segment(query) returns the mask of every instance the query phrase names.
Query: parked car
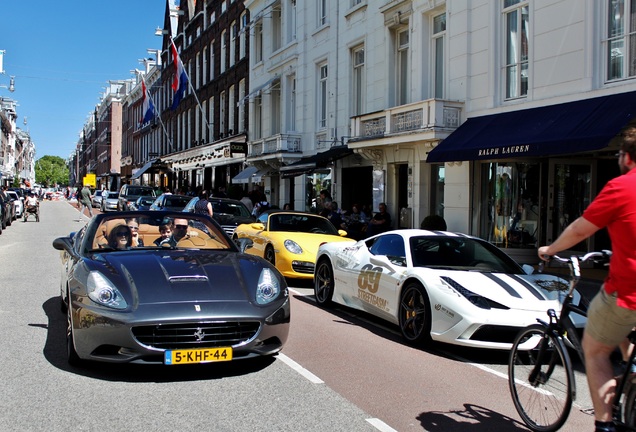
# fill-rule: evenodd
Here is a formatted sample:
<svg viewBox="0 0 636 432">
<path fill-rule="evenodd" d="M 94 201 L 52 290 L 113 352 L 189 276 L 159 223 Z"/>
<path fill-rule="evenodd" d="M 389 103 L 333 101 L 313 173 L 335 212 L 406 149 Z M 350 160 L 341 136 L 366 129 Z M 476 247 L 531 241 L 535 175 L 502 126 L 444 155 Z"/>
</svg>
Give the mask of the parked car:
<svg viewBox="0 0 636 432">
<path fill-rule="evenodd" d="M 161 196 L 157 197 L 150 207 L 149 209 L 154 211 L 161 210 L 182 211 L 192 198 L 192 197 L 187 195 L 171 194 L 162 194 Z"/>
<path fill-rule="evenodd" d="M 244 241 L 241 249 L 227 236 L 216 222 L 205 216 L 180 212 L 136 212 L 96 214 L 79 232 L 53 240 L 53 247 L 62 251 L 62 277 L 60 283 L 61 308 L 67 314 L 66 350 L 69 363 L 76 364 L 88 360 L 122 363 L 161 363 L 165 365 L 227 361 L 274 355 L 282 349 L 287 339 L 290 325 L 290 301 L 286 281 L 269 262 L 242 253 L 242 248 L 249 247 L 249 241 Z M 133 217 L 138 221 L 140 235 L 145 235 L 143 247 L 130 247 L 127 241 L 130 232 L 124 219 Z M 174 245 L 156 246 L 153 239 L 160 236 L 159 227 L 165 224 L 175 225 L 174 234 L 180 233 Z"/>
<path fill-rule="evenodd" d="M 107 191 L 99 190 L 95 190 L 93 194 L 93 197 L 91 203 L 93 208 L 100 208 L 101 210 L 102 194 Z"/>
<path fill-rule="evenodd" d="M 374 315 L 398 326 L 405 340 L 415 345 L 424 344 L 432 340 L 469 347 L 497 349 L 510 349 L 515 337 L 521 329 L 536 322 L 537 318 L 545 317 L 548 309 L 559 311 L 568 289 L 568 282 L 560 277 L 543 273 L 535 273 L 531 265 L 521 266 L 492 243 L 461 233 L 410 229 L 389 231 L 357 242 L 328 243 L 321 245 L 318 251 L 314 279 L 315 298 L 319 305 L 328 306 L 333 302 Z M 574 302 L 585 309 L 587 301 L 576 291 Z M 576 314 L 574 324 L 580 329 L 584 328 L 585 318 Z"/>
<path fill-rule="evenodd" d="M 117 210 L 122 211 L 126 211 L 131 209 L 130 207 L 139 197 L 143 196 L 156 198 L 156 194 L 154 188 L 147 186 L 139 186 L 137 185 L 123 184 L 119 192 L 119 201 L 118 205 Z"/>
<path fill-rule="evenodd" d="M 154 198 L 150 196 L 141 196 L 133 203 L 129 205 L 129 209 L 132 211 L 142 211 L 149 210 L 155 199 L 156 198 Z"/>
<path fill-rule="evenodd" d="M 110 211 L 118 211 L 119 196 L 119 192 L 109 191 L 105 191 L 102 195 L 100 206 L 100 210 L 103 212 Z"/>
<path fill-rule="evenodd" d="M 237 226 L 243 224 L 252 223 L 255 219 L 245 205 L 241 201 L 227 198 L 213 198 L 209 198 L 213 208 L 213 217 L 222 227 L 226 233 L 231 236 L 233 235 Z M 199 200 L 198 196 L 191 199 L 183 210 L 185 212 L 194 212 L 194 207 Z"/>
<path fill-rule="evenodd" d="M 4 230 L 8 226 L 10 226 L 15 218 L 15 207 L 12 201 L 8 195 L 2 194 L 0 192 L 0 197 L 1 205 L 3 210 L 1 222 L 0 224 Z"/>
<path fill-rule="evenodd" d="M 14 220 L 18 218 L 22 217 L 24 209 L 24 205 L 23 201 L 18 194 L 18 193 L 12 190 L 7 190 L 6 193 L 13 203 L 15 208 L 14 213 Z"/>
<path fill-rule="evenodd" d="M 353 240 L 345 237 L 347 233 L 342 230 L 338 230 L 327 218 L 309 213 L 279 210 L 267 210 L 258 216 L 255 222 L 238 225 L 233 237 L 237 239 L 246 238 L 252 240 L 254 246 L 245 252 L 262 257 L 274 265 L 285 277 L 303 279 L 313 279 L 317 251 L 320 245 L 327 242 L 349 242 Z"/>
</svg>

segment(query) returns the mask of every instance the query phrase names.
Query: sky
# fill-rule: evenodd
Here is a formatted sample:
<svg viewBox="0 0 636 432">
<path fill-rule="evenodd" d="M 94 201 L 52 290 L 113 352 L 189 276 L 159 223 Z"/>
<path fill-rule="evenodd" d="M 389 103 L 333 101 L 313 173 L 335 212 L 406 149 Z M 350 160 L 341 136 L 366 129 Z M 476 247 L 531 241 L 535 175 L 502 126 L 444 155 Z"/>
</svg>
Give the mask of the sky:
<svg viewBox="0 0 636 432">
<path fill-rule="evenodd" d="M 0 88 L 0 96 L 17 101 L 17 126 L 29 132 L 36 148 L 36 159 L 49 155 L 67 158 L 75 150 L 80 131 L 100 100 L 100 95 L 109 81 L 133 78 L 132 70 L 145 68 L 138 60 L 153 56 L 146 49 L 161 49 L 162 38 L 155 35 L 155 28 L 163 26 L 166 0 L 132 0 L 125 2 L 97 0 L 71 0 L 63 1 L 37 0 L 0 0 L 0 50 L 5 50 L 3 66 L 5 74 L 0 74 L 0 86 L 9 86 L 10 76 L 15 76 L 15 90 L 12 94 L 5 88 Z"/>
</svg>

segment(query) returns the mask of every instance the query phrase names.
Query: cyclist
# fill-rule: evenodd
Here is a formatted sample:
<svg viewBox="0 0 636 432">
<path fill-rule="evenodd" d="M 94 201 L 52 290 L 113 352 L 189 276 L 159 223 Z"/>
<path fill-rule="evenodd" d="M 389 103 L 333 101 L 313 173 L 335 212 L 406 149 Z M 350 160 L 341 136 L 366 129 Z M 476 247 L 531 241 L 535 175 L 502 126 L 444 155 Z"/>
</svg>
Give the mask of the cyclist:
<svg viewBox="0 0 636 432">
<path fill-rule="evenodd" d="M 39 206 L 39 202 L 33 191 L 31 191 L 28 196 L 25 200 L 25 204 L 26 210 L 35 212 L 38 206 Z"/>
<path fill-rule="evenodd" d="M 549 257 L 569 248 L 588 238 L 601 228 L 607 227 L 611 240 L 613 253 L 608 275 L 599 292 L 590 304 L 587 323 L 582 343 L 586 362 L 586 372 L 594 409 L 596 432 L 612 432 L 616 430 L 612 420 L 612 403 L 616 385 L 610 354 L 620 345 L 624 361 L 629 358 L 630 345 L 626 337 L 636 324 L 636 247 L 636 163 L 636 127 L 629 127 L 622 134 L 620 151 L 617 155 L 621 175 L 609 181 L 580 217 L 567 227 L 559 237 L 549 246 L 543 246 L 538 249 L 538 257 L 545 260 Z"/>
</svg>

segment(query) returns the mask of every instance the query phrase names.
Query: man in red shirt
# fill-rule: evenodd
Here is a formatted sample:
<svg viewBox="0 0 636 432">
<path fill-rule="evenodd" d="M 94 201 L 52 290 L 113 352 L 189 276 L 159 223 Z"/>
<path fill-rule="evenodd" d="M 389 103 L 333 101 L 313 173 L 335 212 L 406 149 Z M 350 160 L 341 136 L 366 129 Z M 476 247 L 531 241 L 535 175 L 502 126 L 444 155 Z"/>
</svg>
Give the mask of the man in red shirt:
<svg viewBox="0 0 636 432">
<path fill-rule="evenodd" d="M 624 360 L 628 360 L 630 345 L 626 337 L 636 324 L 636 169 L 636 128 L 629 128 L 624 132 L 620 151 L 618 155 L 618 164 L 622 175 L 609 181 L 581 216 L 566 228 L 563 232 L 551 245 L 540 247 L 537 254 L 544 260 L 579 243 L 592 235 L 601 228 L 607 227 L 611 239 L 613 252 L 609 272 L 603 286 L 590 305 L 588 312 L 588 319 L 583 340 L 587 376 L 594 408 L 596 432 L 614 432 L 615 428 L 612 421 L 612 410 L 611 405 L 616 385 L 610 354 L 620 345 Z"/>
</svg>

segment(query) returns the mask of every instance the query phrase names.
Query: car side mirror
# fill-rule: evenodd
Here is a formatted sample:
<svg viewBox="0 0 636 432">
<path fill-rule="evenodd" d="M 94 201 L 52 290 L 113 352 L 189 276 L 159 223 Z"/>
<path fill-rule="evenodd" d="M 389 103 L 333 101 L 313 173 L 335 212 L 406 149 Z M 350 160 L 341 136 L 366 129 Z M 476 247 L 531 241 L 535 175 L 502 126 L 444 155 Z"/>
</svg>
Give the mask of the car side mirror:
<svg viewBox="0 0 636 432">
<path fill-rule="evenodd" d="M 348 235 L 347 231 L 339 229 L 338 232 L 339 236 L 344 237 L 346 237 Z"/>
<path fill-rule="evenodd" d="M 257 222 L 251 224 L 252 229 L 257 230 L 263 230 L 265 229 L 264 224 Z"/>
<path fill-rule="evenodd" d="M 245 253 L 245 251 L 253 246 L 253 242 L 251 239 L 247 238 L 238 238 L 234 240 L 237 245 L 238 246 L 241 253 Z"/>
<path fill-rule="evenodd" d="M 524 264 L 523 263 L 522 268 L 527 275 L 530 275 L 534 273 L 535 271 L 534 267 L 528 264 Z"/>
</svg>

